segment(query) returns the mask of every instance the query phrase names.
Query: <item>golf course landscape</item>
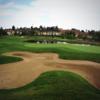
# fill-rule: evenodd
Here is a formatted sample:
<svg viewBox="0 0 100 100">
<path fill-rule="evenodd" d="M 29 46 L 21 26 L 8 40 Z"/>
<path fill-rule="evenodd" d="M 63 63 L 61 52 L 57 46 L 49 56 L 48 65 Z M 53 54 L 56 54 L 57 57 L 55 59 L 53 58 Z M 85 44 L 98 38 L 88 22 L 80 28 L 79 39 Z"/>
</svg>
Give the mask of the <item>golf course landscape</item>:
<svg viewBox="0 0 100 100">
<path fill-rule="evenodd" d="M 33 37 L 25 36 L 2 36 L 4 37 L 0 37 L 0 100 L 100 100 L 100 79 L 99 81 L 100 75 L 100 46 L 91 45 L 85 44 L 55 43 L 51 44 L 51 43 L 46 44 L 44 43 L 31 43 L 26 41 L 34 39 L 34 35 Z"/>
</svg>

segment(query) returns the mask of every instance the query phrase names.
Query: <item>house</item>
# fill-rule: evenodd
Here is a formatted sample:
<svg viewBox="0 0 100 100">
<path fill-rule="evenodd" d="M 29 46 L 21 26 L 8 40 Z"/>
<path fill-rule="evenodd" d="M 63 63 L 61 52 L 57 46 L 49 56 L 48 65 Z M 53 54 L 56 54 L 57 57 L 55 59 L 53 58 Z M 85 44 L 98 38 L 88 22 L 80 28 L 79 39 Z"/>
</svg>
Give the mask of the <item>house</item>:
<svg viewBox="0 0 100 100">
<path fill-rule="evenodd" d="M 14 35 L 15 33 L 15 31 L 11 29 L 6 29 L 7 34 L 10 35 Z"/>
</svg>

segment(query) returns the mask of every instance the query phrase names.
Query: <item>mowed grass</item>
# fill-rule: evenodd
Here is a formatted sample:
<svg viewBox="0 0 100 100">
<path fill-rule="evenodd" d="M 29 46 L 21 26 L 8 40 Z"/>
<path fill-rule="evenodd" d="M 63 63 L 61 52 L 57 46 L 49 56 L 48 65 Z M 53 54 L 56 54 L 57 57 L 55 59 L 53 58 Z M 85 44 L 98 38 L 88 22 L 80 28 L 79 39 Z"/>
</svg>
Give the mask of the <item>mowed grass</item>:
<svg viewBox="0 0 100 100">
<path fill-rule="evenodd" d="M 22 58 L 17 57 L 5 56 L 0 56 L 0 64 L 11 63 L 11 62 L 15 62 L 23 60 Z"/>
<path fill-rule="evenodd" d="M 39 76 L 36 80 L 24 87 L 18 88 L 19 89 L 5 90 L 0 90 L 0 100 L 100 100 L 100 91 L 96 89 L 80 76 L 76 74 L 70 72 L 60 71 L 52 71 L 50 72 L 46 72 Z"/>
<path fill-rule="evenodd" d="M 90 84 L 84 79 L 80 76 L 76 74 L 70 72 L 62 71 L 50 71 L 52 72 L 47 72 L 42 74 L 35 80 L 31 83 L 23 87 L 15 89 L 5 90 L 7 89 L 0 90 L 0 100 L 100 100 L 100 90 L 97 89 Z M 81 60 L 85 60 L 94 61 L 100 63 L 100 47 L 98 46 L 81 45 L 77 44 L 36 44 L 24 42 L 25 41 L 30 39 L 30 37 L 22 37 L 12 36 L 8 37 L 9 36 L 0 38 L 0 54 L 1 60 L 4 60 L 4 63 L 8 63 L 7 60 L 8 58 L 9 60 L 10 58 L 11 62 L 15 62 L 17 60 L 14 60 L 10 57 L 6 56 L 2 56 L 2 53 L 14 51 L 25 51 L 41 53 L 44 52 L 51 52 L 58 53 L 60 58 L 68 59 Z M 7 59 L 5 59 L 6 57 Z"/>
<path fill-rule="evenodd" d="M 60 58 L 74 60 L 87 60 L 91 61 L 100 62 L 100 46 L 87 45 L 71 44 L 36 44 L 24 42 L 30 39 L 31 38 L 32 40 L 32 37 L 25 37 L 11 36 L 7 36 L 5 37 L 0 38 L 0 54 L 4 53 L 5 52 L 18 51 L 22 51 L 37 52 L 37 53 L 40 52 L 40 53 L 43 52 L 49 52 L 58 53 Z"/>
</svg>

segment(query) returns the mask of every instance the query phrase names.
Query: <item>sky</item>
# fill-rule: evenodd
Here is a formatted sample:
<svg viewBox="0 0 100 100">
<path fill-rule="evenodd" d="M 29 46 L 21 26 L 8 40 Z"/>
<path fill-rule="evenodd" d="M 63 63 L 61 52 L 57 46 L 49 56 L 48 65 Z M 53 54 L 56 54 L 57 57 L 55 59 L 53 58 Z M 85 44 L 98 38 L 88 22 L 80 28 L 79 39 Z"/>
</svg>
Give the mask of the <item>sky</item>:
<svg viewBox="0 0 100 100">
<path fill-rule="evenodd" d="M 0 0 L 0 27 L 9 28 L 13 26 L 11 25 L 15 25 L 17 27 L 26 27 L 37 26 L 37 27 L 41 25 L 46 26 L 57 26 L 66 29 L 76 28 L 77 29 L 81 29 L 86 30 L 84 29 L 93 30 L 100 30 L 100 0 Z"/>
</svg>

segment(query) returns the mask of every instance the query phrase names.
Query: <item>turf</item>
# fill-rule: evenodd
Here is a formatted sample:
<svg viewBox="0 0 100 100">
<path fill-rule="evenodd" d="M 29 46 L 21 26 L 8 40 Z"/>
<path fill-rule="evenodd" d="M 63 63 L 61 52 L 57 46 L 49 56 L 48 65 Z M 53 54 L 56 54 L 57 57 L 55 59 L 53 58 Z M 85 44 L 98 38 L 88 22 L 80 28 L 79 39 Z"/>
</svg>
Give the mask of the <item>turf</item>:
<svg viewBox="0 0 100 100">
<path fill-rule="evenodd" d="M 76 74 L 70 72 L 60 71 L 53 71 L 49 72 L 46 72 L 39 76 L 36 80 L 24 87 L 18 88 L 19 89 L 5 90 L 0 90 L 0 100 L 100 100 L 100 91 L 96 89 L 90 84 L 80 76 Z"/>
<path fill-rule="evenodd" d="M 44 73 L 39 77 L 31 83 L 23 87 L 17 89 L 5 90 L 0 90 L 0 100 L 100 100 L 100 90 L 99 90 L 95 88 L 84 79 L 80 76 L 76 74 L 70 72 L 60 71 L 51 71 L 53 72 L 48 72 Z M 39 52 L 51 52 L 58 53 L 60 58 L 68 59 L 85 60 L 93 61 L 98 62 L 100 63 L 100 46 L 78 45 L 80 44 L 36 44 L 24 42 L 30 39 L 30 37 L 26 37 L 10 36 L 0 37 L 0 63 L 7 63 L 12 62 L 19 61 L 22 59 L 14 57 L 16 58 L 6 56 L 2 56 L 2 53 L 14 51 L 20 51 Z M 32 37 L 31 38 L 32 40 Z"/>
<path fill-rule="evenodd" d="M 23 59 L 18 57 L 5 56 L 0 56 L 0 64 L 10 63 L 20 61 Z"/>
<path fill-rule="evenodd" d="M 30 39 L 30 37 L 25 37 L 11 36 L 7 36 L 5 37 L 0 38 L 0 54 L 5 53 L 3 52 L 19 51 L 23 51 L 38 52 L 51 52 L 58 53 L 60 58 L 74 60 L 87 60 L 91 61 L 100 62 L 100 46 L 83 45 L 75 44 L 36 44 L 24 42 Z M 31 38 L 32 40 L 32 37 Z"/>
</svg>

